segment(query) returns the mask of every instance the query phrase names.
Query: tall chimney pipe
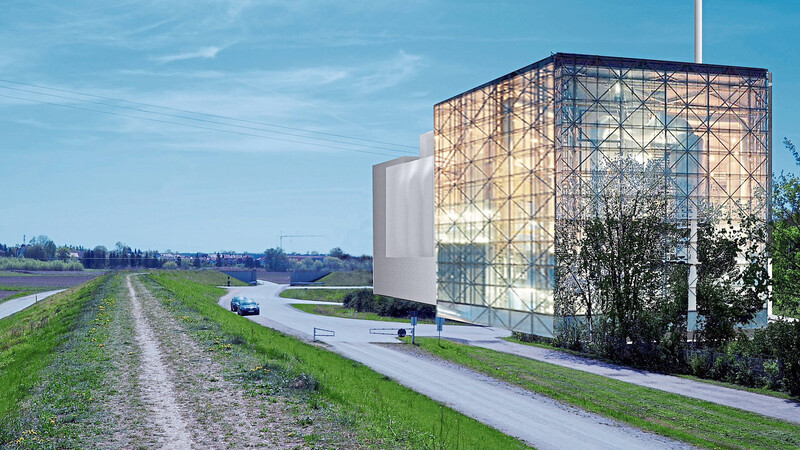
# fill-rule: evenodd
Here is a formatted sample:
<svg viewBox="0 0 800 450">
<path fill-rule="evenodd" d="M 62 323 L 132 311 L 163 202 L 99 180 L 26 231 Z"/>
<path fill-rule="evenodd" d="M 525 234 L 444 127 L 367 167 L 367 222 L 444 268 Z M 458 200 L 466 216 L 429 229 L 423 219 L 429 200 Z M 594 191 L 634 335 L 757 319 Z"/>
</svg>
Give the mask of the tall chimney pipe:
<svg viewBox="0 0 800 450">
<path fill-rule="evenodd" d="M 695 21 L 694 25 L 695 39 L 695 63 L 702 63 L 702 0 L 695 0 Z"/>
</svg>

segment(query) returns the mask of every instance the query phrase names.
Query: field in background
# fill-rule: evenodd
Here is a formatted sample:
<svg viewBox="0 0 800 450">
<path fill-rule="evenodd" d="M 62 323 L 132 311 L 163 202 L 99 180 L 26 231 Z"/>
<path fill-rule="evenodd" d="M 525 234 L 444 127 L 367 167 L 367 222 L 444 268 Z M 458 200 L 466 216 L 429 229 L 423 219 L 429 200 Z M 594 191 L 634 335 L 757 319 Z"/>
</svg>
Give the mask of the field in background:
<svg viewBox="0 0 800 450">
<path fill-rule="evenodd" d="M 373 276 L 371 271 L 350 271 L 346 272 L 342 271 L 336 271 L 316 281 L 328 286 L 372 286 L 373 282 Z"/>
<path fill-rule="evenodd" d="M 347 294 L 358 291 L 358 289 L 313 289 L 289 288 L 280 292 L 279 296 L 285 298 L 316 301 L 337 302 L 341 303 Z"/>
<path fill-rule="evenodd" d="M 99 271 L 63 271 L 59 272 L 45 271 L 5 271 L 0 271 L 0 302 L 7 300 L 40 292 L 70 288 L 84 283 L 102 275 L 105 272 Z"/>
</svg>

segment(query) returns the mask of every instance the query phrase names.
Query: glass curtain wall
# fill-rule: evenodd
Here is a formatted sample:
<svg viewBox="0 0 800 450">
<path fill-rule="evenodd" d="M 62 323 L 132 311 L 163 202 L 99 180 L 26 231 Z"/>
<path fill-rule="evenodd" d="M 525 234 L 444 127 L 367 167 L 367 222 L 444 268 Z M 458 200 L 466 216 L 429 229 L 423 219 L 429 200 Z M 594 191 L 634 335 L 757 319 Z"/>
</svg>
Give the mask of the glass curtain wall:
<svg viewBox="0 0 800 450">
<path fill-rule="evenodd" d="M 440 315 L 460 318 L 476 323 L 550 335 L 552 329 L 553 295 L 555 194 L 554 97 L 554 64 L 544 61 L 439 104 L 435 108 L 435 150 L 437 291 Z"/>
<path fill-rule="evenodd" d="M 714 207 L 731 211 L 742 207 L 767 218 L 766 196 L 770 188 L 770 91 L 766 70 L 564 54 L 558 54 L 434 106 L 435 156 L 437 291 L 440 315 L 549 337 L 552 331 L 555 248 L 555 228 L 559 221 L 580 219 L 587 213 L 578 206 L 588 203 L 567 197 L 599 195 L 590 180 L 599 172 L 614 175 L 616 158 L 629 157 L 641 162 L 659 160 L 664 166 L 664 191 L 673 210 L 664 214 L 687 225 L 699 208 Z"/>
<path fill-rule="evenodd" d="M 570 55 L 559 55 L 556 130 L 558 186 L 574 183 L 581 186 L 580 195 L 597 195 L 597 191 L 589 188 L 592 176 L 598 172 L 613 174 L 618 157 L 631 157 L 641 162 L 656 160 L 663 164 L 665 175 L 665 194 L 672 196 L 670 203 L 675 210 L 664 213 L 686 223 L 697 211 L 709 207 L 729 213 L 741 208 L 767 218 L 766 195 L 769 190 L 770 160 L 769 132 L 770 102 L 768 77 L 766 70 Z M 559 219 L 577 218 L 584 212 L 570 208 L 575 202 L 559 201 Z"/>
</svg>

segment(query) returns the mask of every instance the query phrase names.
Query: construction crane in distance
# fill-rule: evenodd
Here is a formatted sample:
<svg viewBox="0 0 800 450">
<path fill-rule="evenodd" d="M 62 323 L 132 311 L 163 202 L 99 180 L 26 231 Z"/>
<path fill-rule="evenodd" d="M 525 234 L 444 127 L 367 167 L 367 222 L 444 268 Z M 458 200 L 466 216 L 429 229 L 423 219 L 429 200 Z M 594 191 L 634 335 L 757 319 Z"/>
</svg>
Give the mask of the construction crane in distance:
<svg viewBox="0 0 800 450">
<path fill-rule="evenodd" d="M 280 235 L 280 243 L 279 248 L 283 249 L 283 244 L 282 246 L 283 238 L 299 238 L 320 237 L 326 237 L 323 235 Z"/>
</svg>

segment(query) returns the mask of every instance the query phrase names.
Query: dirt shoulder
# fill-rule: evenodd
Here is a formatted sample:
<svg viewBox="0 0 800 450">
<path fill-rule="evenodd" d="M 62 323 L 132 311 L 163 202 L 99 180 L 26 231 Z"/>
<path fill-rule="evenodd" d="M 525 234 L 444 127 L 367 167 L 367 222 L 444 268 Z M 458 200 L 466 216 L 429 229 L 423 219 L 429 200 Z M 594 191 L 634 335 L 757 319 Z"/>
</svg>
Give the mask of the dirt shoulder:
<svg viewBox="0 0 800 450">
<path fill-rule="evenodd" d="M 117 394 L 106 402 L 118 425 L 103 447 L 150 448 L 156 447 L 183 448 L 298 448 L 309 447 L 303 437 L 310 433 L 311 424 L 299 422 L 293 412 L 297 405 L 284 399 L 274 398 L 267 401 L 248 394 L 247 387 L 226 378 L 227 370 L 216 352 L 204 348 L 189 335 L 182 325 L 140 281 L 136 275 L 127 275 L 120 297 L 121 306 L 115 328 L 115 342 L 111 343 L 119 377 Z"/>
</svg>

